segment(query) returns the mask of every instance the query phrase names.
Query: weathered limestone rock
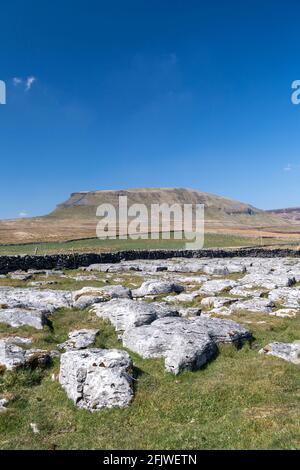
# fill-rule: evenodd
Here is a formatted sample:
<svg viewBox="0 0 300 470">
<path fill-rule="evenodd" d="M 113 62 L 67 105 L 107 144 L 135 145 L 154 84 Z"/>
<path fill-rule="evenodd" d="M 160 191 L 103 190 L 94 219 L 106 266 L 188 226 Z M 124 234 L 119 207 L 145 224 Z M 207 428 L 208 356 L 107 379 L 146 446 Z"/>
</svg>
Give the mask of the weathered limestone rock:
<svg viewBox="0 0 300 470">
<path fill-rule="evenodd" d="M 186 369 L 198 369 L 207 363 L 215 354 L 217 350 L 217 342 L 237 342 L 250 338 L 250 333 L 235 322 L 217 319 L 212 319 L 199 317 L 192 320 L 188 320 L 181 318 L 165 318 L 154 321 L 151 325 L 143 326 L 126 330 L 122 338 L 124 346 L 139 354 L 144 358 L 156 358 L 161 357 L 165 358 L 165 366 L 167 371 L 177 374 Z"/>
<path fill-rule="evenodd" d="M 191 302 L 201 295 L 201 292 L 198 290 L 190 292 L 184 292 L 180 294 L 172 296 L 168 296 L 164 298 L 163 297 L 163 301 L 173 303 L 187 302 Z"/>
<path fill-rule="evenodd" d="M 26 338 L 14 337 L 8 337 L 0 339 L 0 365 L 5 367 L 7 370 L 11 370 L 17 368 L 21 366 L 29 365 L 33 367 L 38 366 L 45 366 L 49 364 L 51 360 L 51 356 L 49 352 L 44 350 L 32 349 L 25 350 L 19 346 L 20 344 L 25 345 L 30 344 L 31 340 Z"/>
<path fill-rule="evenodd" d="M 84 287 L 77 291 L 73 292 L 72 296 L 73 302 L 73 307 L 82 309 L 88 307 L 91 305 L 102 302 L 108 301 L 115 298 L 132 298 L 131 290 L 120 285 L 110 285 L 112 286 L 96 287 Z"/>
<path fill-rule="evenodd" d="M 134 327 L 148 324 L 161 317 L 170 316 L 178 316 L 177 310 L 166 305 L 154 303 L 149 303 L 142 301 L 138 301 L 127 299 L 114 299 L 108 302 L 93 305 L 91 311 L 99 317 L 107 319 L 114 325 L 117 331 L 123 331 L 130 327 Z"/>
<path fill-rule="evenodd" d="M 213 357 L 216 352 L 216 345 L 202 329 L 196 329 L 192 321 L 183 319 L 164 318 L 156 321 L 150 325 L 137 328 L 132 328 L 126 331 L 123 336 L 123 345 L 128 348 L 137 353 L 144 358 L 153 358 L 164 357 L 166 370 L 175 374 L 177 374 L 185 369 L 196 369 L 202 367 Z"/>
<path fill-rule="evenodd" d="M 69 333 L 69 339 L 63 343 L 59 344 L 58 347 L 60 349 L 65 349 L 66 351 L 70 351 L 84 349 L 92 345 L 95 341 L 96 337 L 99 333 L 99 329 L 82 329 L 80 330 L 76 330 Z"/>
<path fill-rule="evenodd" d="M 188 307 L 186 308 L 180 308 L 178 311 L 180 316 L 184 318 L 197 317 L 201 315 L 201 309 L 196 307 Z"/>
<path fill-rule="evenodd" d="M 272 311 L 273 306 L 274 308 L 274 304 L 271 300 L 262 298 L 255 298 L 253 299 L 236 302 L 230 306 L 231 313 L 232 312 L 241 311 L 245 310 L 250 312 L 261 313 L 266 313 L 270 314 Z"/>
<path fill-rule="evenodd" d="M 139 260 L 135 261 L 122 261 L 121 263 L 113 264 L 108 263 L 104 264 L 93 264 L 84 269 L 87 271 L 94 271 L 111 273 L 115 272 L 124 273 L 132 271 L 141 272 L 159 272 L 167 270 L 167 262 L 161 261 L 158 263 L 154 261 Z"/>
<path fill-rule="evenodd" d="M 177 278 L 178 282 L 180 282 L 190 284 L 201 284 L 209 280 L 209 276 L 203 275 L 200 275 L 196 276 L 182 276 Z"/>
<path fill-rule="evenodd" d="M 267 355 L 271 355 L 285 360 L 294 364 L 300 364 L 300 342 L 290 343 L 285 343 L 275 342 L 269 344 L 259 351 L 259 353 Z"/>
<path fill-rule="evenodd" d="M 220 279 L 216 280 L 212 280 L 208 281 L 202 285 L 200 291 L 202 295 L 209 294 L 213 294 L 220 293 L 226 290 L 232 289 L 234 287 L 238 285 L 237 281 L 231 280 L 223 280 Z"/>
<path fill-rule="evenodd" d="M 207 261 L 199 260 L 189 261 L 182 259 L 183 260 L 178 260 L 174 263 L 173 264 L 169 263 L 168 267 L 168 271 L 173 272 L 194 273 L 202 272 L 207 263 Z"/>
<path fill-rule="evenodd" d="M 132 362 L 130 357 L 125 351 L 113 350 L 90 349 L 82 351 L 70 351 L 61 355 L 61 362 L 59 380 L 62 386 L 71 400 L 80 408 L 84 408 L 90 411 L 96 411 L 104 408 L 121 407 L 128 406 L 133 397 L 132 382 L 131 376 L 132 374 Z"/>
<path fill-rule="evenodd" d="M 274 302 L 283 305 L 284 307 L 293 308 L 300 308 L 300 289 L 298 288 L 283 287 L 276 289 L 272 290 L 269 294 L 269 299 Z"/>
<path fill-rule="evenodd" d="M 225 266 L 219 265 L 215 264 L 217 265 L 208 265 L 203 268 L 204 273 L 211 275 L 223 276 L 227 276 L 229 273 L 229 271 L 227 267 Z"/>
<path fill-rule="evenodd" d="M 219 306 L 221 307 L 216 307 L 210 310 L 207 313 L 211 316 L 212 314 L 217 315 L 224 316 L 228 316 L 232 314 L 232 313 L 229 307 L 225 306 Z"/>
<path fill-rule="evenodd" d="M 223 261 L 209 260 L 208 263 L 203 269 L 204 272 L 211 275 L 223 276 L 227 276 L 229 274 L 237 273 L 242 273 L 246 272 L 246 267 L 244 264 L 236 262 L 221 260 Z"/>
<path fill-rule="evenodd" d="M 38 329 L 43 329 L 43 327 L 47 322 L 47 318 L 46 314 L 37 310 L 33 310 L 17 308 L 13 308 L 11 309 L 0 309 L 0 323 L 8 324 L 13 327 L 29 326 Z"/>
<path fill-rule="evenodd" d="M 246 285 L 248 284 L 241 286 L 239 286 L 235 287 L 229 291 L 229 294 L 233 296 L 248 298 L 249 297 L 256 298 L 260 298 L 266 291 L 264 290 L 254 289 L 252 285 Z"/>
<path fill-rule="evenodd" d="M 230 343 L 239 344 L 251 339 L 252 336 L 250 332 L 238 323 L 231 320 L 227 320 L 216 318 L 201 317 L 194 320 L 194 322 L 198 328 L 202 328 L 203 331 L 206 331 L 209 336 L 217 343 Z"/>
<path fill-rule="evenodd" d="M 294 276 L 290 275 L 285 272 L 273 272 L 269 273 L 259 272 L 253 272 L 255 273 L 246 274 L 241 280 L 241 284 L 249 284 L 255 287 L 261 287 L 269 290 L 274 289 L 278 287 L 289 287 L 295 284 L 296 281 Z"/>
<path fill-rule="evenodd" d="M 201 304 L 202 306 L 210 308 L 219 308 L 221 307 L 230 305 L 239 300 L 240 299 L 235 298 L 225 297 L 207 297 L 203 299 L 202 298 Z"/>
<path fill-rule="evenodd" d="M 171 282 L 159 281 L 155 281 L 151 280 L 143 283 L 140 288 L 132 291 L 133 297 L 141 297 L 149 295 L 154 295 L 165 294 L 174 292 L 175 293 L 179 293 L 183 291 L 184 287 L 180 285 Z"/>
<path fill-rule="evenodd" d="M 155 309 L 156 319 L 160 318 L 169 317 L 177 317 L 179 316 L 179 312 L 177 308 L 177 307 L 172 306 L 157 302 L 151 302 L 151 307 Z"/>
<path fill-rule="evenodd" d="M 69 292 L 57 290 L 41 290 L 29 288 L 0 287 L 0 305 L 10 308 L 16 308 L 35 309 L 45 313 L 51 313 L 57 309 L 66 307 L 69 308 L 72 306 L 72 294 Z"/>
</svg>

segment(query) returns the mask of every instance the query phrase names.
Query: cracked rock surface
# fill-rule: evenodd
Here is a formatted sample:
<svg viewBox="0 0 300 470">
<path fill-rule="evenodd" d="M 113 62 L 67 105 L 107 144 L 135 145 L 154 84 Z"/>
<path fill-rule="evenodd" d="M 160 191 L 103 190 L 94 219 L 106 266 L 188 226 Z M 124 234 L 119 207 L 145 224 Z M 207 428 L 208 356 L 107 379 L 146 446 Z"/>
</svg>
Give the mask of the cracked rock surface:
<svg viewBox="0 0 300 470">
<path fill-rule="evenodd" d="M 132 372 L 132 362 L 130 357 L 127 352 L 118 350 L 88 349 L 83 351 L 70 351 L 61 355 L 61 361 L 59 377 L 59 381 L 70 399 L 80 408 L 84 408 L 90 411 L 96 411 L 104 408 L 121 407 L 127 407 L 133 398 L 132 380 L 131 376 Z"/>
<path fill-rule="evenodd" d="M 165 367 L 167 371 L 177 374 L 186 369 L 190 370 L 199 368 L 206 364 L 217 353 L 217 343 L 234 343 L 243 341 L 251 338 L 251 334 L 239 324 L 229 320 L 212 319 L 199 317 L 192 320 L 187 320 L 183 318 L 165 318 L 156 320 L 150 325 L 143 326 L 126 330 L 122 338 L 125 347 L 137 353 L 144 358 L 156 358 L 161 357 L 165 358 Z"/>
<path fill-rule="evenodd" d="M 168 316 L 179 316 L 177 310 L 164 304 L 152 303 L 127 299 L 114 299 L 108 302 L 96 304 L 92 306 L 91 311 L 99 317 L 107 319 L 113 324 L 117 331 L 122 331 L 131 327 L 135 327 L 151 323 L 158 318 Z"/>
<path fill-rule="evenodd" d="M 0 287 L 0 305 L 9 308 L 16 308 L 35 309 L 45 313 L 51 313 L 60 308 L 70 308 L 72 304 L 72 296 L 71 292 L 56 290 L 43 290 L 26 288 Z"/>
<path fill-rule="evenodd" d="M 15 328 L 23 326 L 29 326 L 39 330 L 43 329 L 43 327 L 47 322 L 47 316 L 42 312 L 37 310 L 33 310 L 18 308 L 10 308 L 6 309 L 0 309 L 0 323 L 3 323 Z"/>
</svg>

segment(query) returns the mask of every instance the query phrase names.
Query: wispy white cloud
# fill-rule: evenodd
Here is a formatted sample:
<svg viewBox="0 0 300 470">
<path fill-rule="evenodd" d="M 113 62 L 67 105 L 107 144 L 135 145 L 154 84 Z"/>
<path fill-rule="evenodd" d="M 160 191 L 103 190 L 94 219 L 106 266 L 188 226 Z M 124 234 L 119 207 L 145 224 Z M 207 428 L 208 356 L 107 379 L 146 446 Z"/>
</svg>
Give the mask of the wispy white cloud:
<svg viewBox="0 0 300 470">
<path fill-rule="evenodd" d="M 33 85 L 37 80 L 38 79 L 34 76 L 28 76 L 27 78 L 15 77 L 13 77 L 12 82 L 13 80 L 13 84 L 15 87 L 22 86 L 26 92 L 30 91 Z"/>
<path fill-rule="evenodd" d="M 18 77 L 14 77 L 13 79 L 13 83 L 15 87 L 16 86 L 20 85 L 23 81 L 22 79 Z"/>
<path fill-rule="evenodd" d="M 25 90 L 28 91 L 32 88 L 33 85 L 36 81 L 36 77 L 32 76 L 31 76 L 26 79 L 26 86 Z"/>
</svg>

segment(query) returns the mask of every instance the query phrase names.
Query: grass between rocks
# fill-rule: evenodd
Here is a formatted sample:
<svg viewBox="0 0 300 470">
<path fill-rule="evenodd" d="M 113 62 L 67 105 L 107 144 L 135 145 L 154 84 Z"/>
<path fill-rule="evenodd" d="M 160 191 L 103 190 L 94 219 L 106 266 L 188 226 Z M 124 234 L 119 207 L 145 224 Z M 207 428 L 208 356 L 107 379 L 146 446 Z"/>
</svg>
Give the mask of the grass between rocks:
<svg viewBox="0 0 300 470">
<path fill-rule="evenodd" d="M 260 348 L 273 341 L 291 342 L 300 339 L 300 317 L 283 319 L 262 315 L 240 312 L 231 318 L 247 326 L 253 333 L 255 341 L 238 350 L 229 345 L 220 347 L 219 355 L 202 370 L 184 373 L 176 377 L 164 371 L 163 360 L 144 360 L 129 351 L 135 366 L 135 396 L 130 406 L 125 409 L 105 410 L 93 413 L 78 409 L 67 397 L 56 378 L 59 371 L 59 361 L 55 360 L 52 366 L 45 370 L 35 370 L 25 369 L 0 375 L 0 395 L 6 395 L 12 400 L 6 412 L 0 414 L 0 449 L 7 449 L 300 449 L 300 367 L 279 359 L 258 354 Z M 57 344 L 67 339 L 68 331 L 79 328 L 100 328 L 100 333 L 94 347 L 123 349 L 112 326 L 88 311 L 62 309 L 51 316 L 51 326 L 39 331 L 26 327 L 15 329 L 0 324 L 0 335 L 14 335 L 29 336 L 33 338 L 33 347 L 55 350 Z M 74 289 L 76 284 L 63 278 L 58 282 L 57 287 Z M 141 279 L 132 275 L 126 277 L 123 273 L 123 283 L 142 283 Z M 32 432 L 30 423 L 35 423 L 40 431 L 37 435 Z M 103 284 L 106 275 L 100 273 L 98 286 Z M 193 301 L 193 306 L 199 305 L 200 298 Z"/>
<path fill-rule="evenodd" d="M 165 249 L 185 249 L 185 241 L 172 239 L 168 240 L 158 239 L 160 240 L 118 240 L 100 240 L 96 239 L 85 239 L 73 241 L 33 244 L 35 243 L 15 245 L 0 245 L 0 255 L 36 254 L 34 253 L 42 254 L 78 252 L 97 252 L 130 250 Z M 231 247 L 254 246 L 261 244 L 261 239 L 254 237 L 247 237 L 230 235 L 213 233 L 206 233 L 204 247 L 207 248 L 220 248 Z M 266 238 L 262 240 L 264 245 L 275 244 L 281 243 L 279 238 Z"/>
</svg>

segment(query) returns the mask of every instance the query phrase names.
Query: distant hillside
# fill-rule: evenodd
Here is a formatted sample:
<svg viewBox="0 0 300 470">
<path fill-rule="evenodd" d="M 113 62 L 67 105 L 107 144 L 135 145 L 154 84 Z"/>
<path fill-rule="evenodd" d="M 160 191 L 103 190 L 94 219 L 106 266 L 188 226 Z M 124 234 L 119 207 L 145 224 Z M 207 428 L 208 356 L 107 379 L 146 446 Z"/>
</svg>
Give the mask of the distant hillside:
<svg viewBox="0 0 300 470">
<path fill-rule="evenodd" d="M 293 208 L 288 208 L 271 210 L 265 211 L 269 213 L 268 214 L 281 216 L 281 218 L 289 222 L 294 222 L 299 223 L 300 221 L 300 207 L 295 207 Z"/>
<path fill-rule="evenodd" d="M 212 232 L 235 233 L 245 234 L 248 230 L 250 236 L 258 236 L 264 229 L 266 237 L 276 227 L 275 234 L 288 223 L 277 214 L 267 213 L 248 204 L 219 196 L 190 189 L 180 188 L 176 189 L 168 188 L 144 188 L 142 189 L 114 190 L 105 190 L 73 193 L 68 200 L 58 205 L 55 210 L 46 216 L 33 218 L 0 221 L 0 243 L 14 243 L 36 241 L 54 241 L 96 237 L 96 223 L 97 225 L 96 209 L 100 204 L 109 203 L 118 208 L 119 196 L 128 196 L 128 206 L 139 203 L 145 204 L 149 210 L 151 204 L 205 204 L 205 230 Z M 161 231 L 159 225 L 157 231 Z"/>
<path fill-rule="evenodd" d="M 113 205 L 117 208 L 120 196 L 127 196 L 128 205 L 137 204 L 145 204 L 150 210 L 150 205 L 154 203 L 160 204 L 164 203 L 173 204 L 205 204 L 206 213 L 210 218 L 218 220 L 224 218 L 228 218 L 233 219 L 237 216 L 262 216 L 264 212 L 248 204 L 219 196 L 194 190 L 186 189 L 156 188 L 158 189 L 139 189 L 117 190 L 106 190 L 86 192 L 77 192 L 72 194 L 68 200 L 58 205 L 56 209 L 48 216 L 52 217 L 67 218 L 71 217 L 86 218 L 95 217 L 96 209 L 100 204 L 109 203 Z"/>
</svg>

